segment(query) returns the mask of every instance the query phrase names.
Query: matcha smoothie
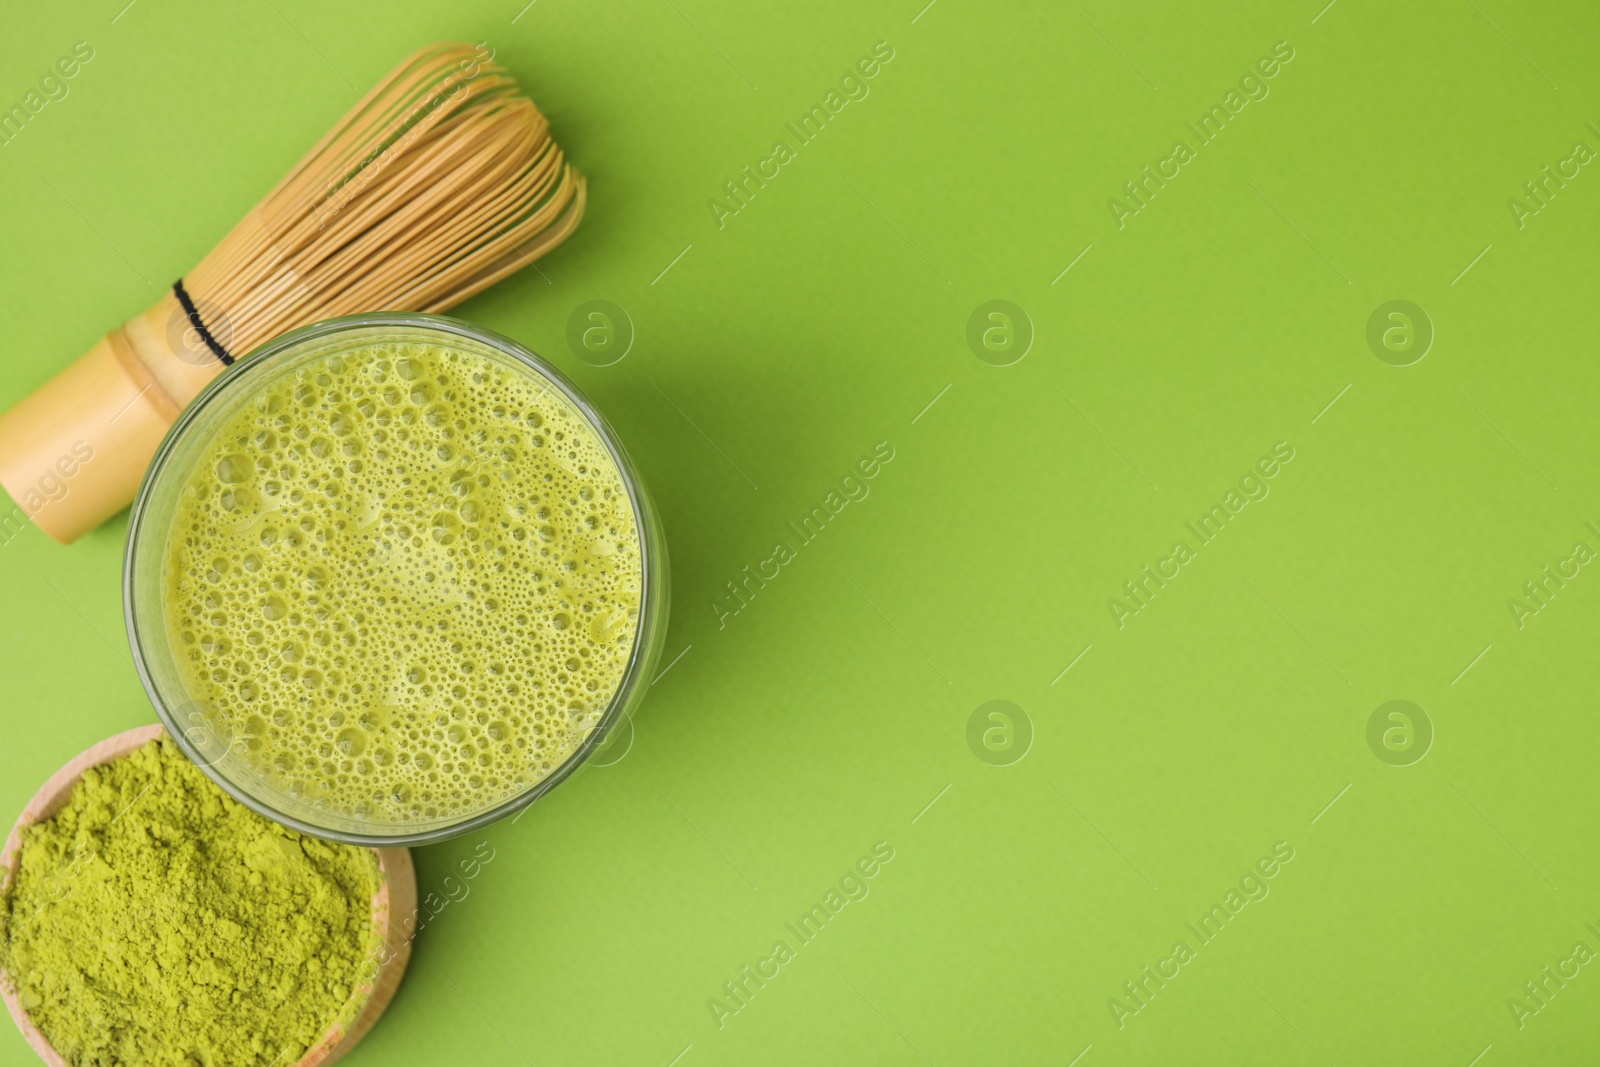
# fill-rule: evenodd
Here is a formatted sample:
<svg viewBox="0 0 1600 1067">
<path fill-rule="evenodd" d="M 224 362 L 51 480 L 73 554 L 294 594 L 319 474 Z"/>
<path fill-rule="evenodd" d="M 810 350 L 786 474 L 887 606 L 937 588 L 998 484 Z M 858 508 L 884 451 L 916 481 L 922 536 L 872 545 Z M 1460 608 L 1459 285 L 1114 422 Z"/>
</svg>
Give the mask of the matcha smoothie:
<svg viewBox="0 0 1600 1067">
<path fill-rule="evenodd" d="M 618 465 L 586 417 L 557 389 L 533 373 L 455 347 L 409 342 L 369 344 L 311 360 L 271 381 L 223 422 L 179 494 L 162 561 L 167 638 L 188 692 L 231 738 L 233 758 L 274 789 L 339 815 L 369 823 L 401 824 L 451 819 L 503 804 L 561 766 L 598 724 L 627 670 L 639 622 L 642 577 L 638 520 Z"/>
</svg>

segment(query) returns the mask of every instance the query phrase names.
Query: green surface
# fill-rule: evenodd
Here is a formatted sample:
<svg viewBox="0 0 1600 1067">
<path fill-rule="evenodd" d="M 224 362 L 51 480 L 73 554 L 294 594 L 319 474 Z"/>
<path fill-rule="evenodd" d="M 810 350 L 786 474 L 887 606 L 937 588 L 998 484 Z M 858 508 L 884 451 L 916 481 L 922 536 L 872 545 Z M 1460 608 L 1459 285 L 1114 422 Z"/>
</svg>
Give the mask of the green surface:
<svg viewBox="0 0 1600 1067">
<path fill-rule="evenodd" d="M 625 758 L 587 771 L 487 838 L 494 857 L 470 882 L 443 881 L 481 837 L 417 852 L 423 892 L 457 896 L 424 930 L 392 1011 L 349 1064 L 1079 1063 L 1591 1063 L 1600 1033 L 1600 970 L 1577 961 L 1600 947 L 1594 648 L 1600 581 L 1572 552 L 1600 548 L 1594 282 L 1600 177 L 1571 159 L 1576 141 L 1600 148 L 1593 7 L 1483 1 L 1390 5 L 1361 0 L 1135 11 L 1099 0 L 1006 9 L 947 0 L 775 10 L 710 0 L 658 0 L 605 9 L 558 0 L 336 8 L 295 0 L 228 8 L 114 0 L 75 10 L 12 10 L 0 41 L 0 101 L 14 101 L 80 39 L 96 56 L 0 155 L 0 402 L 20 397 L 182 273 L 398 56 L 431 38 L 487 39 L 529 87 L 592 184 L 591 216 L 558 253 L 458 310 L 554 358 L 613 419 L 661 503 L 673 555 L 672 667 L 657 681 Z M 152 718 L 120 636 L 121 518 L 67 550 L 30 529 L 0 547 L 1 809 L 14 812 L 51 771 L 92 741 Z M 594 368 L 567 348 L 568 317 L 592 299 L 625 308 L 638 337 L 620 363 Z M 1020 363 L 967 345 L 969 316 L 991 299 L 1024 308 L 1035 337 Z M 1435 336 L 1420 363 L 1368 345 L 1368 318 L 1393 299 L 1424 308 Z M 882 40 L 894 55 L 809 145 L 786 130 Z M 894 455 L 809 545 L 789 530 L 882 442 Z M 1208 145 L 1189 130 L 1282 41 L 1294 54 Z M 882 842 L 894 853 L 809 944 L 788 930 Z M 1282 441 L 1294 457 L 1278 466 L 1209 545 L 1187 530 Z M 1431 724 L 1431 751 L 1390 751 L 1368 720 L 1390 700 L 1412 701 Z M 968 718 L 995 699 L 1024 709 L 1032 748 L 992 754 Z M 1194 955 L 1122 1027 L 1108 1003 L 1183 940 Z M 734 215 L 707 205 L 782 138 L 795 156 Z M 782 939 L 794 955 L 730 1017 L 707 1004 Z M 724 587 L 783 540 L 795 556 L 734 616 Z M 1135 215 L 1121 187 L 1173 157 L 1179 139 L 1192 154 Z M 1107 606 L 1147 565 L 1178 572 L 1132 617 Z M 1188 930 L 1241 881 L 1255 895 L 1208 945 Z M 1577 172 L 1536 214 L 1507 205 L 1548 165 Z M 1547 566 L 1578 571 L 1534 612 L 1507 606 Z M 1577 971 L 1540 1006 L 1522 988 L 1547 966 Z M 1245 876 L 1281 842 L 1294 853 L 1268 880 Z M 0 1061 L 30 1058 L 8 1030 Z"/>
</svg>

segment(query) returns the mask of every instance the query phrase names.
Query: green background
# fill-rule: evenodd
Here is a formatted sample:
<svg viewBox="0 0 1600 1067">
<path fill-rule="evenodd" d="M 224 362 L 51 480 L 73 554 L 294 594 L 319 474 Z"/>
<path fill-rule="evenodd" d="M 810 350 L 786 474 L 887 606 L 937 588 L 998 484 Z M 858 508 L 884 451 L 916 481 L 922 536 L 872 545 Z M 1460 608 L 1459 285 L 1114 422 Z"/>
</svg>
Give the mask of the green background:
<svg viewBox="0 0 1600 1067">
<path fill-rule="evenodd" d="M 106 2 L 9 8 L 0 38 L 0 103 L 13 104 L 80 39 L 97 55 L 0 156 L 0 404 L 18 399 L 187 270 L 357 97 L 406 52 L 433 39 L 487 40 L 528 88 L 591 183 L 590 215 L 565 247 L 455 312 L 525 342 L 569 372 L 616 424 L 665 514 L 675 598 L 667 658 L 626 751 L 615 749 L 511 824 L 415 853 L 425 894 L 486 839 L 496 857 L 423 932 L 394 1006 L 349 1064 L 1138 1063 L 1591 1063 L 1600 1034 L 1600 965 L 1589 963 L 1521 1027 L 1507 1001 L 1581 942 L 1600 949 L 1595 702 L 1600 576 L 1588 565 L 1520 625 L 1506 602 L 1581 542 L 1600 550 L 1600 436 L 1594 432 L 1598 174 L 1588 165 L 1520 228 L 1507 202 L 1582 141 L 1600 148 L 1593 6 L 1481 0 L 1210 5 L 827 3 L 788 9 L 715 0 L 346 4 Z M 154 717 L 129 663 L 118 598 L 125 515 L 67 549 L 31 528 L 0 546 L 0 811 L 16 812 L 50 772 L 91 742 Z M 895 58 L 721 229 L 708 204 L 882 40 Z M 722 1027 L 708 1004 L 882 840 L 895 858 Z M 736 616 L 720 620 L 712 602 L 882 441 L 896 458 Z M 621 305 L 638 334 L 625 360 L 596 369 L 567 348 L 568 316 L 595 298 Z M 1420 304 L 1437 334 L 1423 360 L 1397 368 L 1368 348 L 1367 319 L 1393 298 Z M 1021 362 L 994 367 L 968 349 L 968 317 L 994 298 L 1022 307 L 1036 336 Z M 1425 759 L 1396 767 L 1368 748 L 1368 717 L 1394 698 L 1418 704 L 1435 732 Z M 1024 759 L 995 767 L 968 748 L 968 717 L 997 698 L 1020 706 L 1034 733 Z M 1184 530 L 1282 440 L 1295 456 L 1205 548 Z M 1186 931 L 1280 840 L 1295 854 L 1209 946 Z M 1294 56 L 1209 146 L 1187 129 L 1282 40 Z M 1197 556 L 1121 629 L 1106 602 L 1182 538 Z M 1197 155 L 1120 230 L 1107 201 L 1182 138 Z M 1120 1028 L 1108 1002 L 1182 938 L 1198 954 Z M 7 1027 L 0 1062 L 31 1062 Z"/>
</svg>

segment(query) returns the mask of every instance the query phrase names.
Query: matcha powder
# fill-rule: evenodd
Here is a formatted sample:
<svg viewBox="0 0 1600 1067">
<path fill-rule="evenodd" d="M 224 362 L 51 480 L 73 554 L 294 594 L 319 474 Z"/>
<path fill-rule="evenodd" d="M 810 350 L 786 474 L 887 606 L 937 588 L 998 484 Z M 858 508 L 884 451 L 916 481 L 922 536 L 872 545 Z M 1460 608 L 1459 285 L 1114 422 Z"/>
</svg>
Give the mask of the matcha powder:
<svg viewBox="0 0 1600 1067">
<path fill-rule="evenodd" d="M 289 1067 L 340 1016 L 356 983 L 371 975 L 371 898 L 378 885 L 377 860 L 370 850 L 323 842 L 272 823 L 227 796 L 165 737 L 85 774 L 61 812 L 25 832 L 18 876 L 1 904 L 0 964 L 17 984 L 21 1002 L 42 1034 L 75 1067 L 158 1065 Z"/>
</svg>

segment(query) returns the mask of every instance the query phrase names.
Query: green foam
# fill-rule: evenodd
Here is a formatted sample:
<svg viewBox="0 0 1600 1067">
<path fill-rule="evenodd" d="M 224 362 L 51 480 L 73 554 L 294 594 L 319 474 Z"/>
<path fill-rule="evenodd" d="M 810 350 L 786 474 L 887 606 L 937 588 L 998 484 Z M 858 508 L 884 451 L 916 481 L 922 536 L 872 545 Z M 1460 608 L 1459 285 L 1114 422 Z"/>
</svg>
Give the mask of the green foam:
<svg viewBox="0 0 1600 1067">
<path fill-rule="evenodd" d="M 625 674 L 637 627 L 642 571 L 636 516 L 617 465 L 586 417 L 544 380 L 466 351 L 392 342 L 326 356 L 273 380 L 221 425 L 180 494 L 164 557 L 167 631 L 190 694 L 214 709 L 248 770 L 291 796 L 362 821 L 398 824 L 463 817 L 510 799 L 559 767 L 595 728 Z"/>
</svg>

